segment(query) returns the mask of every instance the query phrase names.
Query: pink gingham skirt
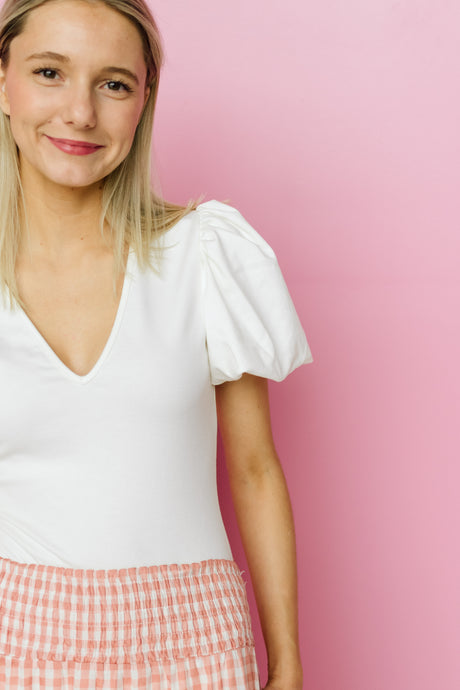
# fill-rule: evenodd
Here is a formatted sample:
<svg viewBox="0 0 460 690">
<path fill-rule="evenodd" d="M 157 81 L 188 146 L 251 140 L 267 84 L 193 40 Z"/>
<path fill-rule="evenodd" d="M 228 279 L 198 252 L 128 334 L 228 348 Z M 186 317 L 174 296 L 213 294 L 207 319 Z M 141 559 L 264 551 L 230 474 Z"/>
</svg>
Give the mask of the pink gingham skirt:
<svg viewBox="0 0 460 690">
<path fill-rule="evenodd" d="M 245 585 L 238 567 L 231 560 L 211 560 L 185 565 L 146 566 L 107 570 L 79 569 L 20 563 L 0 557 L 0 688 L 11 690 L 202 690 L 255 690 L 260 688 Z"/>
</svg>

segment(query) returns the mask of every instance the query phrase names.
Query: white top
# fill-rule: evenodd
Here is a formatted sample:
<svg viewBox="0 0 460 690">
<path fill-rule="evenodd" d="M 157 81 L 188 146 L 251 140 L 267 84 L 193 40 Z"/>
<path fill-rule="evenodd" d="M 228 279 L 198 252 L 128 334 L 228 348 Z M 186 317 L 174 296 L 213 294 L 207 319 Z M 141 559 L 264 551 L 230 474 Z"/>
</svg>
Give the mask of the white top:
<svg viewBox="0 0 460 690">
<path fill-rule="evenodd" d="M 194 562 L 214 558 L 232 558 L 218 503 L 216 484 L 216 417 L 214 385 L 239 378 L 245 372 L 280 381 L 298 366 L 313 359 L 273 251 L 234 207 L 210 200 L 185 216 L 166 235 L 161 277 L 151 271 L 140 272 L 133 249 L 129 253 L 127 273 L 113 330 L 96 365 L 86 376 L 78 376 L 63 364 L 21 308 L 14 312 L 0 302 L 0 556 L 16 561 L 79 568 L 112 568 Z"/>
</svg>

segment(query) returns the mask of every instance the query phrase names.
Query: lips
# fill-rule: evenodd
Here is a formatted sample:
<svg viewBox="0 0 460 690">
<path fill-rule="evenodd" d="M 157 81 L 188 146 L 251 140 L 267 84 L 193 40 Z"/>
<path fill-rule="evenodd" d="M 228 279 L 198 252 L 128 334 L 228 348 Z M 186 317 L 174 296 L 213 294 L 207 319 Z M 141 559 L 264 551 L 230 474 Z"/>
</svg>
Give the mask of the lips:
<svg viewBox="0 0 460 690">
<path fill-rule="evenodd" d="M 87 155 L 93 153 L 103 147 L 102 145 L 94 144 L 90 142 L 55 138 L 45 135 L 50 142 L 59 149 L 64 152 L 73 155 Z"/>
</svg>

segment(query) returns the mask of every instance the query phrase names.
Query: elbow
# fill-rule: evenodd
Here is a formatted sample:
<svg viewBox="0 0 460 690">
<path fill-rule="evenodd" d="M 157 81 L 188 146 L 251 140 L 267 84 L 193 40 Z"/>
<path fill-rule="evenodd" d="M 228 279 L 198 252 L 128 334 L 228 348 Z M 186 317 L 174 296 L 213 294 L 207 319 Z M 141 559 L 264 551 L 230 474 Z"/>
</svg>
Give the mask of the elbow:
<svg viewBox="0 0 460 690">
<path fill-rule="evenodd" d="M 254 453 L 234 463 L 227 461 L 227 467 L 231 484 L 253 490 L 264 489 L 267 487 L 271 487 L 275 484 L 286 483 L 279 459 L 275 451 L 271 453 Z"/>
</svg>

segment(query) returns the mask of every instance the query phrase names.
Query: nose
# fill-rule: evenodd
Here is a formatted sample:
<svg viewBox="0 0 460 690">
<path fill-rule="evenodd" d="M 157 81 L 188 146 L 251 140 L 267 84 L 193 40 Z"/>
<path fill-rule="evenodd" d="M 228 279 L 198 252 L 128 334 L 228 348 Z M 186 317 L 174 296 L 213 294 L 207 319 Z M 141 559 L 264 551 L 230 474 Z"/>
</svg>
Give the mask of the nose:
<svg viewBox="0 0 460 690">
<path fill-rule="evenodd" d="M 66 124 L 71 124 L 80 129 L 87 129 L 92 128 L 96 125 L 97 119 L 94 96 L 90 87 L 82 85 L 74 85 L 68 92 L 62 115 L 63 119 Z"/>
</svg>

